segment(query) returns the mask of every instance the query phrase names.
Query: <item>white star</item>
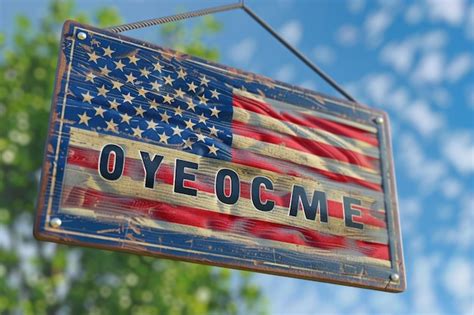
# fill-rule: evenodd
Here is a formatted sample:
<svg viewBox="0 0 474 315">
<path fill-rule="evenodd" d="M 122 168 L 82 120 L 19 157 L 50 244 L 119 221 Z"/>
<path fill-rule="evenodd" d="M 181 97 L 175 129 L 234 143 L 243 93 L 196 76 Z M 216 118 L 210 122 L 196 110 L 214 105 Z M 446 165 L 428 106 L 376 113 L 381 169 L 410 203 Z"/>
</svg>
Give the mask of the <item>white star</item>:
<svg viewBox="0 0 474 315">
<path fill-rule="evenodd" d="M 104 52 L 104 54 L 102 55 L 112 57 L 112 53 L 116 52 L 109 47 L 111 46 L 106 47 L 108 48 L 103 48 Z"/>
<path fill-rule="evenodd" d="M 186 102 L 188 106 L 187 109 L 190 110 L 195 111 L 196 104 L 193 103 L 192 99 L 189 98 L 187 102 Z"/>
<path fill-rule="evenodd" d="M 106 65 L 103 67 L 99 67 L 101 74 L 105 76 L 108 76 L 111 71 L 111 70 L 108 69 Z"/>
<path fill-rule="evenodd" d="M 211 81 L 207 79 L 205 75 L 203 75 L 200 80 L 200 85 L 203 85 L 208 86 L 208 83 Z"/>
<path fill-rule="evenodd" d="M 117 111 L 119 104 L 116 100 L 117 99 L 113 99 L 113 101 L 108 101 L 109 105 L 110 103 L 110 108 L 112 109 L 116 109 Z"/>
<path fill-rule="evenodd" d="M 178 78 L 180 78 L 184 80 L 187 74 L 181 67 L 180 70 L 176 73 L 178 74 Z"/>
<path fill-rule="evenodd" d="M 125 63 L 124 65 L 120 59 L 118 62 L 114 61 L 115 66 L 116 65 L 115 69 L 117 69 L 123 72 L 123 67 L 124 69 Z"/>
<path fill-rule="evenodd" d="M 130 116 L 126 113 L 124 114 L 119 114 L 121 117 L 121 119 L 123 123 L 127 123 L 130 124 L 130 119 L 131 121 L 132 116 Z"/>
<path fill-rule="evenodd" d="M 213 135 L 217 137 L 218 135 L 218 131 L 220 131 L 216 128 L 214 127 L 216 126 L 211 126 L 209 129 L 211 137 Z"/>
<path fill-rule="evenodd" d="M 91 102 L 93 98 L 92 94 L 91 96 L 88 90 L 86 93 L 81 93 L 81 94 L 83 98 L 83 102 L 87 102 L 87 103 L 91 104 Z"/>
<path fill-rule="evenodd" d="M 101 57 L 97 55 L 96 55 L 94 51 L 91 53 L 87 53 L 87 54 L 89 57 L 88 61 L 92 61 L 97 64 L 97 60 Z"/>
<path fill-rule="evenodd" d="M 142 131 L 139 127 L 138 125 L 136 128 L 132 128 L 133 134 L 133 136 L 138 137 L 142 138 L 141 137 L 143 132 Z"/>
<path fill-rule="evenodd" d="M 163 68 L 163 66 L 158 62 L 157 61 L 154 65 L 154 70 L 155 70 L 161 73 Z"/>
<path fill-rule="evenodd" d="M 125 84 L 122 84 L 121 82 L 113 80 L 111 80 L 111 81 L 113 85 L 112 89 L 118 89 L 116 90 L 121 91 L 121 87 Z"/>
<path fill-rule="evenodd" d="M 170 103 L 174 102 L 174 98 L 170 96 L 169 95 L 168 93 L 167 95 L 163 96 L 163 102 L 165 103 L 172 104 Z"/>
<path fill-rule="evenodd" d="M 207 105 L 207 103 L 208 99 L 206 98 L 204 94 L 200 96 L 198 96 L 199 100 L 199 104 Z"/>
<path fill-rule="evenodd" d="M 87 112 L 85 112 L 81 115 L 78 115 L 78 116 L 80 120 L 79 119 L 79 124 L 84 123 L 82 124 L 88 125 L 88 121 L 92 118 L 87 115 Z"/>
<path fill-rule="evenodd" d="M 144 110 L 141 106 L 141 104 L 139 107 L 134 110 L 136 110 L 136 114 L 142 116 L 140 117 L 144 117 L 145 108 Z"/>
<path fill-rule="evenodd" d="M 166 84 L 170 85 L 171 87 L 172 85 L 172 83 L 176 80 L 172 79 L 173 78 L 169 75 L 166 77 L 164 77 L 165 83 Z"/>
<path fill-rule="evenodd" d="M 142 87 L 138 90 L 138 94 L 143 97 L 146 98 L 146 95 L 147 91 Z"/>
<path fill-rule="evenodd" d="M 109 92 L 109 90 L 105 88 L 105 85 L 101 85 L 103 86 L 99 88 L 97 88 L 98 92 L 98 95 L 101 96 L 107 97 L 107 92 Z"/>
<path fill-rule="evenodd" d="M 137 61 L 140 60 L 140 59 L 136 57 L 136 54 L 132 54 L 134 55 L 130 55 L 128 58 L 130 63 L 132 63 L 136 65 L 137 65 Z"/>
<path fill-rule="evenodd" d="M 163 113 L 158 114 L 161 116 L 161 121 L 164 122 L 165 122 L 169 124 L 169 118 L 170 118 L 172 117 L 168 115 L 166 111 Z"/>
<path fill-rule="evenodd" d="M 174 111 L 175 111 L 175 115 L 177 116 L 181 116 L 182 118 L 183 109 L 179 108 L 181 107 L 176 107 Z"/>
<path fill-rule="evenodd" d="M 95 116 L 102 116 L 100 117 L 104 118 L 104 114 L 106 111 L 106 110 L 99 106 L 95 107 L 94 106 L 95 112 Z"/>
<path fill-rule="evenodd" d="M 175 89 L 176 98 L 177 97 L 183 98 L 185 94 L 185 92 L 181 90 L 181 88 L 177 89 Z"/>
<path fill-rule="evenodd" d="M 215 106 L 209 110 L 211 110 L 211 116 L 214 116 L 218 118 L 218 114 L 220 113 L 220 109 L 219 111 Z"/>
<path fill-rule="evenodd" d="M 211 90 L 211 95 L 212 93 L 211 97 L 216 99 L 219 100 L 219 97 L 220 93 L 215 89 L 213 90 Z"/>
<path fill-rule="evenodd" d="M 106 121 L 107 126 L 106 130 L 114 131 L 115 133 L 117 126 L 117 125 L 113 120 L 113 119 L 108 120 L 110 121 Z"/>
<path fill-rule="evenodd" d="M 201 123 L 201 122 L 205 124 L 208 119 L 202 112 L 198 117 L 199 117 L 199 123 Z"/>
<path fill-rule="evenodd" d="M 90 72 L 86 75 L 85 80 L 86 78 L 86 82 L 89 81 L 93 83 L 94 83 L 94 80 L 97 76 L 92 73 L 94 72 Z"/>
<path fill-rule="evenodd" d="M 213 143 L 211 146 L 207 146 L 209 150 L 209 153 L 212 154 L 216 155 L 217 157 L 217 151 L 220 150 L 216 147 L 215 146 Z"/>
<path fill-rule="evenodd" d="M 155 123 L 152 119 L 151 121 L 146 121 L 147 125 L 147 129 L 155 129 L 158 125 L 159 124 Z"/>
<path fill-rule="evenodd" d="M 195 94 L 197 86 L 193 83 L 195 82 L 190 82 L 192 83 L 187 83 L 188 87 L 188 91 L 193 91 Z"/>
<path fill-rule="evenodd" d="M 192 145 L 195 143 L 193 142 L 189 139 L 185 139 L 187 140 L 183 140 L 184 147 L 183 147 L 184 149 L 189 148 L 191 151 L 192 149 Z"/>
<path fill-rule="evenodd" d="M 149 102 L 150 109 L 156 109 L 158 108 L 158 104 L 154 99 L 150 101 Z"/>
<path fill-rule="evenodd" d="M 159 88 L 162 86 L 159 82 L 155 80 L 154 82 L 150 83 L 152 86 L 152 90 L 157 90 L 155 91 L 159 92 Z"/>
<path fill-rule="evenodd" d="M 129 102 L 128 103 L 132 104 L 132 101 L 136 98 L 130 95 L 132 94 L 129 93 L 127 94 L 122 94 L 122 96 L 124 99 L 123 103 L 124 102 L 125 103 Z"/>
<path fill-rule="evenodd" d="M 127 78 L 127 82 L 126 80 L 127 84 L 129 82 L 133 84 L 134 84 L 134 82 L 136 79 L 137 78 L 133 76 L 133 73 L 131 73 L 127 75 L 124 76 Z"/>
<path fill-rule="evenodd" d="M 172 127 L 173 133 L 173 135 L 176 135 L 181 136 L 181 133 L 185 130 L 183 129 L 182 129 L 178 126 L 174 127 Z"/>
<path fill-rule="evenodd" d="M 151 72 L 149 71 L 145 68 L 139 70 L 141 74 L 141 76 L 143 76 L 147 78 L 148 78 L 148 76 Z"/>
<path fill-rule="evenodd" d="M 188 121 L 185 121 L 186 127 L 186 129 L 188 129 L 192 130 L 193 126 L 194 128 L 195 123 L 192 122 L 191 119 L 188 119 Z"/>
<path fill-rule="evenodd" d="M 164 130 L 162 134 L 158 134 L 160 138 L 160 140 L 159 140 L 161 143 L 168 144 L 168 140 L 170 137 L 166 135 L 166 132 L 165 134 Z"/>
<path fill-rule="evenodd" d="M 200 133 L 196 133 L 197 138 L 198 140 L 196 141 L 201 141 L 205 143 L 205 139 L 207 138 L 206 136 Z"/>
</svg>

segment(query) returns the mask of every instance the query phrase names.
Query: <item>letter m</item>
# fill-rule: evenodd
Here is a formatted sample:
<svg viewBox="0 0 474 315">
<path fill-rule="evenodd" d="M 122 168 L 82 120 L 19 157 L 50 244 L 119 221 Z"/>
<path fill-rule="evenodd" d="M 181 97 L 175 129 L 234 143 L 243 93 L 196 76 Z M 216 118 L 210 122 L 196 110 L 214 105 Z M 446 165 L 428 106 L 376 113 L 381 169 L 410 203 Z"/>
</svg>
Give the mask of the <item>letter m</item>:
<svg viewBox="0 0 474 315">
<path fill-rule="evenodd" d="M 294 185 L 292 191 L 290 204 L 289 215 L 296 217 L 299 209 L 300 201 L 306 218 L 306 219 L 311 220 L 315 220 L 317 212 L 320 211 L 320 222 L 328 223 L 328 210 L 326 196 L 324 192 L 314 190 L 312 200 L 310 204 L 304 188 L 300 186 Z"/>
</svg>

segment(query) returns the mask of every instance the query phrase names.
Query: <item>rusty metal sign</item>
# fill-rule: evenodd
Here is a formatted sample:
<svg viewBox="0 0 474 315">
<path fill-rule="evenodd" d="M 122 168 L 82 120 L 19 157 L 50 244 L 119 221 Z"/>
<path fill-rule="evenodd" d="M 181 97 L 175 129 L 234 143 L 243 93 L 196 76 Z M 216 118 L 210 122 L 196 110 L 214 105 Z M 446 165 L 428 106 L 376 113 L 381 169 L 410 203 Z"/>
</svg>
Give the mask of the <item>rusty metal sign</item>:
<svg viewBox="0 0 474 315">
<path fill-rule="evenodd" d="M 289 85 L 75 22 L 66 22 L 64 28 L 39 197 L 35 236 L 41 240 L 116 250 L 201 263 L 396 292 L 405 290 L 405 280 L 388 121 L 384 112 Z"/>
</svg>

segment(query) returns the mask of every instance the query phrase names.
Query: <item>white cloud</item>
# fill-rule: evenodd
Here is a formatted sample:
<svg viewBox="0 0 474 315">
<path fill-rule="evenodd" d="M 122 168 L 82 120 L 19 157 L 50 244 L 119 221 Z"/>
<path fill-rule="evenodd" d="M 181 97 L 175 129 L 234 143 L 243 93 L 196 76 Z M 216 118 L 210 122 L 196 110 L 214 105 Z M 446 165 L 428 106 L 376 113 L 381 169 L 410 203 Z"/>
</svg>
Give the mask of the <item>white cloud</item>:
<svg viewBox="0 0 474 315">
<path fill-rule="evenodd" d="M 447 291 L 453 295 L 454 303 L 460 312 L 467 314 L 474 310 L 474 293 L 472 285 L 474 278 L 472 268 L 472 264 L 473 262 L 461 256 L 457 256 L 450 259 L 445 268 L 443 275 L 442 274 L 443 283 Z"/>
<path fill-rule="evenodd" d="M 465 12 L 467 9 L 465 0 L 427 0 L 426 8 L 428 9 L 430 17 L 434 20 L 439 21 L 443 21 L 448 23 L 454 26 L 459 25 L 463 22 Z"/>
<path fill-rule="evenodd" d="M 474 4 L 471 4 L 467 14 L 467 19 L 465 27 L 465 32 L 468 39 L 473 40 L 474 40 Z"/>
<path fill-rule="evenodd" d="M 391 108 L 396 109 L 394 110 L 400 111 L 404 109 L 408 104 L 410 100 L 410 98 L 408 92 L 405 88 L 400 87 L 393 92 L 389 94 L 388 99 L 387 97 L 387 102 Z"/>
<path fill-rule="evenodd" d="M 396 155 L 402 163 L 406 171 L 405 174 L 417 183 L 419 188 L 419 192 L 426 193 L 430 192 L 438 188 L 442 180 L 446 176 L 447 170 L 447 166 L 443 161 L 430 159 L 425 156 L 422 150 L 422 142 L 417 141 L 415 137 L 411 134 L 404 134 L 400 136 L 399 141 L 400 147 Z"/>
<path fill-rule="evenodd" d="M 310 80 L 305 80 L 298 84 L 300 86 L 307 89 L 315 91 L 316 89 L 316 85 L 314 81 Z"/>
<path fill-rule="evenodd" d="M 449 199 L 453 199 L 459 196 L 462 190 L 462 187 L 460 183 L 457 179 L 453 178 L 448 178 L 443 181 L 442 186 L 442 191 L 445 197 Z"/>
<path fill-rule="evenodd" d="M 354 14 L 360 13 L 364 8 L 366 3 L 365 4 L 365 0 L 353 0 L 351 1 L 347 1 L 349 11 Z"/>
<path fill-rule="evenodd" d="M 295 71 L 294 67 L 290 64 L 287 64 L 283 66 L 276 72 L 275 77 L 276 79 L 285 82 L 289 82 L 293 79 L 295 75 Z"/>
<path fill-rule="evenodd" d="M 433 51 L 425 54 L 420 61 L 417 66 L 411 78 L 417 83 L 425 84 L 428 83 L 434 83 L 432 84 L 440 83 L 443 78 L 443 74 L 445 69 L 444 61 L 444 57 L 441 53 L 437 51 Z"/>
<path fill-rule="evenodd" d="M 401 42 L 391 42 L 386 45 L 382 50 L 381 55 L 381 60 L 386 63 L 390 65 L 397 71 L 400 73 L 404 73 L 409 70 L 413 62 L 414 55 L 416 51 L 417 47 L 417 39 L 409 39 Z"/>
<path fill-rule="evenodd" d="M 437 131 L 444 125 L 444 120 L 442 115 L 438 113 L 432 111 L 426 102 L 422 100 L 417 100 L 403 111 L 405 120 L 409 122 L 421 135 L 426 136 L 430 136 Z"/>
<path fill-rule="evenodd" d="M 404 234 L 407 233 L 411 233 L 415 230 L 416 226 L 416 222 L 418 222 L 418 218 L 422 211 L 421 205 L 422 201 L 418 198 L 410 197 L 412 198 L 400 198 L 399 203 L 399 208 L 401 220 L 401 226 Z"/>
<path fill-rule="evenodd" d="M 432 99 L 437 105 L 442 107 L 446 107 L 450 104 L 451 100 L 451 97 L 449 91 L 444 88 L 438 88 L 430 90 L 431 94 L 432 95 L 430 95 Z"/>
<path fill-rule="evenodd" d="M 406 10 L 405 15 L 405 20 L 410 24 L 414 24 L 418 23 L 422 20 L 423 16 L 423 9 L 420 4 L 420 3 L 417 2 L 413 4 Z"/>
<path fill-rule="evenodd" d="M 389 11 L 381 10 L 376 12 L 369 15 L 365 21 L 364 26 L 367 37 L 369 43 L 374 44 L 381 40 L 385 31 L 390 25 L 392 22 L 393 16 Z"/>
<path fill-rule="evenodd" d="M 336 34 L 336 38 L 339 44 L 346 46 L 351 46 L 355 44 L 357 42 L 359 35 L 358 29 L 354 26 L 345 24 L 347 25 L 342 25 L 338 30 Z"/>
<path fill-rule="evenodd" d="M 303 28 L 301 24 L 298 20 L 291 20 L 285 24 L 281 27 L 280 32 L 281 36 L 287 40 L 290 44 L 294 45 L 298 45 L 303 35 Z"/>
<path fill-rule="evenodd" d="M 473 84 L 466 86 L 465 92 L 466 104 L 472 109 L 474 109 L 474 84 Z"/>
<path fill-rule="evenodd" d="M 439 259 L 435 256 L 418 256 L 415 260 L 413 268 L 414 270 L 412 277 L 413 304 L 414 308 L 413 313 L 420 314 L 428 314 L 432 315 L 441 313 L 441 309 L 438 304 L 439 298 L 436 293 L 434 279 L 436 278 L 432 276 L 436 274 L 436 268 L 439 263 Z"/>
<path fill-rule="evenodd" d="M 458 171 L 463 174 L 468 174 L 474 172 L 474 137 L 471 130 L 464 130 L 462 131 L 456 131 L 451 133 L 444 138 L 443 153 L 444 155 Z"/>
<path fill-rule="evenodd" d="M 315 47 L 313 51 L 315 59 L 320 63 L 328 65 L 333 63 L 335 59 L 335 51 L 329 46 L 323 45 L 319 45 Z"/>
<path fill-rule="evenodd" d="M 420 48 L 422 48 L 426 51 L 431 51 L 435 49 L 440 49 L 444 47 L 447 43 L 448 39 L 448 34 L 443 30 L 435 30 L 426 33 L 419 38 L 418 40 Z"/>
<path fill-rule="evenodd" d="M 365 86 L 367 94 L 370 96 L 377 106 L 387 106 L 387 97 L 393 84 L 393 79 L 391 75 L 386 73 L 382 73 L 378 74 L 373 74 L 368 76 L 365 80 Z"/>
<path fill-rule="evenodd" d="M 452 62 L 448 66 L 446 70 L 446 75 L 447 79 L 451 82 L 456 82 L 464 76 L 471 71 L 472 65 L 472 59 L 471 54 L 466 52 L 467 53 L 462 53 L 456 56 Z"/>
<path fill-rule="evenodd" d="M 239 42 L 232 46 L 232 47 L 229 52 L 230 58 L 234 61 L 240 63 L 248 63 L 252 57 L 255 52 L 257 45 L 256 41 L 252 38 L 245 38 Z"/>
</svg>

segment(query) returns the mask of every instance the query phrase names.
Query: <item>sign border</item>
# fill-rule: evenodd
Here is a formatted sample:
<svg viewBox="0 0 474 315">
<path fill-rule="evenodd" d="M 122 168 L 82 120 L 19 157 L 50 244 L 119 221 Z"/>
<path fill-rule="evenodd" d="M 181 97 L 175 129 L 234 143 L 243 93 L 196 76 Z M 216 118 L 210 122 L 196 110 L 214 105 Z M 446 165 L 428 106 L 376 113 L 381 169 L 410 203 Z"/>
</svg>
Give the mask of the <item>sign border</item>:
<svg viewBox="0 0 474 315">
<path fill-rule="evenodd" d="M 222 258 L 219 262 L 213 262 L 204 256 L 212 256 L 211 252 L 204 255 L 199 251 L 201 259 L 192 256 L 186 257 L 175 254 L 176 248 L 167 249 L 162 244 L 159 251 L 151 251 L 146 248 L 159 246 L 148 243 L 116 238 L 109 238 L 103 235 L 81 233 L 50 227 L 51 214 L 53 213 L 53 196 L 56 189 L 56 178 L 59 165 L 51 164 L 47 153 L 54 153 L 56 161 L 58 161 L 60 149 L 64 144 L 60 141 L 63 130 L 63 116 L 67 97 L 66 92 L 62 105 L 62 117 L 57 117 L 58 96 L 63 88 L 63 77 L 67 70 L 66 82 L 63 90 L 66 91 L 69 83 L 71 64 L 66 64 L 66 57 L 63 53 L 64 38 L 69 38 L 72 42 L 70 57 L 71 63 L 78 30 L 109 37 L 138 46 L 145 49 L 163 51 L 161 47 L 121 35 L 72 21 L 66 21 L 63 27 L 52 105 L 49 122 L 49 131 L 45 148 L 34 232 L 34 236 L 39 240 L 51 241 L 71 245 L 78 245 L 95 248 L 120 251 L 142 255 L 152 256 L 246 270 L 347 285 L 391 292 L 403 292 L 406 288 L 406 279 L 403 255 L 396 189 L 394 166 L 392 155 L 391 139 L 388 115 L 380 110 L 370 108 L 364 105 L 331 97 L 264 77 L 214 63 L 192 56 L 193 61 L 217 68 L 221 71 L 228 71 L 235 76 L 243 76 L 271 83 L 281 88 L 296 91 L 304 95 L 321 98 L 345 107 L 351 112 L 365 112 L 365 123 L 371 122 L 377 130 L 380 146 L 381 171 L 383 182 L 385 208 L 387 216 L 387 229 L 389 240 L 391 268 L 383 268 L 370 265 L 366 266 L 360 263 L 330 261 L 338 273 L 331 273 L 326 270 L 311 269 L 299 271 L 295 268 L 277 269 L 270 269 L 264 264 L 260 264 L 254 259 L 248 259 L 247 265 L 236 265 L 231 257 Z M 65 223 L 72 221 L 72 216 L 65 213 L 55 213 L 54 217 L 60 218 Z M 59 134 L 54 152 L 52 144 L 54 132 Z M 362 278 L 370 274 L 379 278 Z M 95 239 L 99 244 L 91 244 L 90 239 Z M 344 117 L 344 115 L 332 112 L 329 114 Z M 356 270 L 361 273 L 353 274 L 350 269 Z M 317 262 L 330 263 L 319 258 Z M 59 120 L 59 130 L 54 129 Z M 181 54 L 172 50 L 167 51 Z"/>
</svg>

